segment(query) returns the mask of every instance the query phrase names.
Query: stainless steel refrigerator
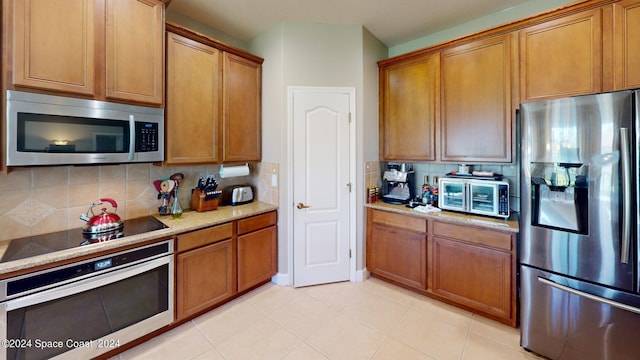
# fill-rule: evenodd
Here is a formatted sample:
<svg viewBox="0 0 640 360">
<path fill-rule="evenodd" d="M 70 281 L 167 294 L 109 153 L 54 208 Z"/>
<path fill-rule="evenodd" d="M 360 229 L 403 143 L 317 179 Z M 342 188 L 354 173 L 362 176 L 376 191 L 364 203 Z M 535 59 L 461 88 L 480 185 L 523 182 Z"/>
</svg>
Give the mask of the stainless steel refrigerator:
<svg viewBox="0 0 640 360">
<path fill-rule="evenodd" d="M 636 107 L 640 100 L 639 93 L 632 91 L 621 91 L 530 103 L 521 105 L 521 201 L 520 296 L 521 346 L 551 359 L 640 359 L 640 298 L 638 272 L 638 241 L 640 208 L 639 201 L 640 120 Z"/>
</svg>

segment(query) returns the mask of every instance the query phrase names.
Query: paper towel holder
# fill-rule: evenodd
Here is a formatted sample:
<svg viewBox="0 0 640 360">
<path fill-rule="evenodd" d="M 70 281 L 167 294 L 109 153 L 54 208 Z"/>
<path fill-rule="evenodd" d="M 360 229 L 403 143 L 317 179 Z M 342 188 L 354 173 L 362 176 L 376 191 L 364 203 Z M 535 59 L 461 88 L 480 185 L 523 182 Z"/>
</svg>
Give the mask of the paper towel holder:
<svg viewBox="0 0 640 360">
<path fill-rule="evenodd" d="M 243 165 L 229 166 L 228 165 L 226 169 L 223 164 L 220 167 L 219 174 L 221 178 L 237 177 L 241 176 L 245 176 L 249 175 L 250 172 L 248 162 Z"/>
</svg>

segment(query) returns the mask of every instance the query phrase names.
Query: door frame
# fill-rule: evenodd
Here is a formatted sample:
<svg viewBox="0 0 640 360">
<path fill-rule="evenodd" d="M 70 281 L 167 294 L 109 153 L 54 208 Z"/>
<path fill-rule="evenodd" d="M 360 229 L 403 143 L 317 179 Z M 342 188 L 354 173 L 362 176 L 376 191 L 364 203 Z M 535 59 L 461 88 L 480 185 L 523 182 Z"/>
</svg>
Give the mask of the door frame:
<svg viewBox="0 0 640 360">
<path fill-rule="evenodd" d="M 349 173 L 351 185 L 351 191 L 349 197 L 349 246 L 351 255 L 349 261 L 349 281 L 353 282 L 356 281 L 356 261 L 357 257 L 356 234 L 356 200 L 357 202 L 356 192 L 358 188 L 357 184 L 356 161 L 356 123 L 357 119 L 356 110 L 356 87 L 318 87 L 296 86 L 287 86 L 287 93 L 287 183 L 291 185 L 286 189 L 286 204 L 290 207 L 287 213 L 287 220 L 290 225 L 287 229 L 287 254 L 288 260 L 287 264 L 289 272 L 289 285 L 293 285 L 294 273 L 294 205 L 294 201 L 293 186 L 294 182 L 293 173 L 293 125 L 294 121 L 293 116 L 293 104 L 294 94 L 306 92 L 345 93 L 349 95 L 350 118 L 349 135 L 349 164 L 350 168 Z"/>
</svg>

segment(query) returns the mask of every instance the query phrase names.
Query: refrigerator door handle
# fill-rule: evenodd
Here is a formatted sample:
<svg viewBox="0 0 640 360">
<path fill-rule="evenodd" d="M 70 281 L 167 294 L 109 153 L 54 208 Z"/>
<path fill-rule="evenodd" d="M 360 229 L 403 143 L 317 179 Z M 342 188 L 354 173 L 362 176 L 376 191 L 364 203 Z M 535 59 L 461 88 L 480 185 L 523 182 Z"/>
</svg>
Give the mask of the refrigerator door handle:
<svg viewBox="0 0 640 360">
<path fill-rule="evenodd" d="M 622 219 L 621 249 L 620 262 L 627 264 L 629 260 L 631 213 L 631 202 L 629 198 L 631 194 L 631 173 L 630 153 L 628 129 L 626 128 L 620 128 L 620 146 L 621 160 L 622 206 L 623 210 Z"/>
<path fill-rule="evenodd" d="M 586 298 L 590 300 L 594 301 L 614 307 L 627 311 L 635 313 L 640 315 L 640 309 L 621 303 L 605 298 L 587 293 L 582 291 L 577 290 L 567 286 L 559 284 L 555 282 L 541 277 L 537 277 L 538 281 L 544 284 L 575 295 Z"/>
</svg>

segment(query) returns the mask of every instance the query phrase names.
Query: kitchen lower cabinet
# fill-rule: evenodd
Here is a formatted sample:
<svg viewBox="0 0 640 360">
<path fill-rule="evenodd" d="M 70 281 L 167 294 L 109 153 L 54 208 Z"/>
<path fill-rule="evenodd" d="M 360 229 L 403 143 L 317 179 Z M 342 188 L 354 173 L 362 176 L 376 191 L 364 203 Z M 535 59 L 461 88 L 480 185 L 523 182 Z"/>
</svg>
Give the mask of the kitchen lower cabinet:
<svg viewBox="0 0 640 360">
<path fill-rule="evenodd" d="M 430 244 L 431 253 L 429 267 L 432 288 L 428 289 L 432 294 L 456 304 L 464 305 L 474 312 L 478 312 L 494 319 L 515 327 L 516 323 L 516 261 L 515 236 L 511 234 L 470 226 L 437 221 L 432 221 Z"/>
<path fill-rule="evenodd" d="M 232 237 L 232 222 L 217 226 L 184 234 L 178 235 L 176 242 L 176 300 L 175 304 L 177 321 L 206 310 L 232 297 L 237 293 L 236 278 L 236 261 L 235 246 Z"/>
<path fill-rule="evenodd" d="M 427 220 L 423 218 L 404 215 L 372 209 L 367 209 L 367 233 L 366 237 L 367 245 L 367 268 L 371 274 L 418 290 L 425 290 L 427 286 L 427 272 L 426 268 L 427 262 Z"/>
<path fill-rule="evenodd" d="M 259 285 L 269 282 L 271 278 L 277 271 L 277 210 L 178 235 L 175 244 L 175 263 L 176 322 L 184 321 L 240 295 Z"/>
<path fill-rule="evenodd" d="M 516 237 L 515 233 L 445 221 L 423 216 L 413 216 L 391 211 L 367 208 L 366 249 L 366 267 L 372 276 L 410 289 L 416 292 L 506 324 L 513 327 L 517 326 L 517 317 L 516 268 L 517 264 Z"/>
<path fill-rule="evenodd" d="M 243 291 L 260 284 L 269 281 L 272 276 L 276 274 L 277 270 L 277 212 L 273 211 L 268 213 L 240 220 L 237 221 L 238 263 L 238 291 Z"/>
</svg>

